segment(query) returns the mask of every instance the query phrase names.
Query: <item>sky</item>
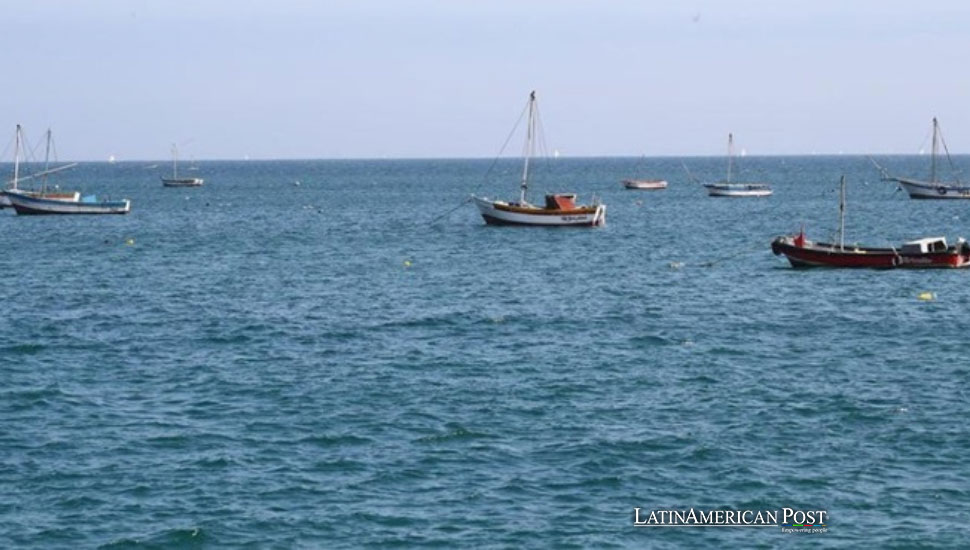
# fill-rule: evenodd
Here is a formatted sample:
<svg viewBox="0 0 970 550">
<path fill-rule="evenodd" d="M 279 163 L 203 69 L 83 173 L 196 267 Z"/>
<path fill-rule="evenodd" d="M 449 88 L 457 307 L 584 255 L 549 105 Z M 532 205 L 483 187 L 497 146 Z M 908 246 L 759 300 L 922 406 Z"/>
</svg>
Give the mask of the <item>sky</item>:
<svg viewBox="0 0 970 550">
<path fill-rule="evenodd" d="M 33 144 L 52 127 L 60 160 L 166 159 L 174 142 L 185 159 L 377 158 L 492 158 L 497 154 L 533 89 L 537 90 L 547 146 L 566 156 L 665 156 L 725 154 L 727 133 L 734 132 L 736 148 L 750 155 L 811 154 L 914 154 L 927 149 L 932 117 L 938 117 L 951 153 L 970 153 L 970 73 L 964 60 L 970 49 L 970 3 L 963 0 L 677 0 L 322 0 L 209 0 L 189 3 L 164 0 L 0 0 L 0 64 L 4 89 L 0 96 L 0 148 L 12 140 L 15 124 L 23 124 Z"/>
</svg>

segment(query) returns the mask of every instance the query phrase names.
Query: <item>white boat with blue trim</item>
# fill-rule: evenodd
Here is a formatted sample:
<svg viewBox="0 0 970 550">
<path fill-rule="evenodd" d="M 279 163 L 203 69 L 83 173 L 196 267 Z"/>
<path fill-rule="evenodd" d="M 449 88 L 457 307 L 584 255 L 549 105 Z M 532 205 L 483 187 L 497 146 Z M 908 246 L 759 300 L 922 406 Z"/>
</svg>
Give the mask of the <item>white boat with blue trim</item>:
<svg viewBox="0 0 970 550">
<path fill-rule="evenodd" d="M 713 183 L 703 184 L 708 191 L 709 196 L 718 197 L 762 197 L 769 196 L 773 194 L 771 187 L 766 183 L 736 183 L 732 182 L 733 159 L 734 155 L 733 146 L 733 134 L 729 133 L 728 140 L 728 160 L 727 177 L 725 181 Z"/>
<path fill-rule="evenodd" d="M 21 190 L 5 190 L 5 195 L 18 215 L 59 215 L 82 214 L 126 214 L 130 212 L 130 199 L 114 200 L 98 200 L 95 195 L 81 196 L 79 200 L 72 201 L 34 196 L 28 192 Z"/>
</svg>

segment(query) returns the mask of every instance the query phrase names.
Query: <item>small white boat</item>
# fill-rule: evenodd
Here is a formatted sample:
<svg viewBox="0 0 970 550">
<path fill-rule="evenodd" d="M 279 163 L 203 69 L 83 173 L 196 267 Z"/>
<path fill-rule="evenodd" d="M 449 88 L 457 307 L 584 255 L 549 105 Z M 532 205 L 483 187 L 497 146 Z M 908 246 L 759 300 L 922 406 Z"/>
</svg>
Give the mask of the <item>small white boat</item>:
<svg viewBox="0 0 970 550">
<path fill-rule="evenodd" d="M 653 180 L 642 180 L 629 179 L 621 181 L 626 189 L 637 190 L 659 190 L 666 189 L 668 185 L 668 181 L 659 179 Z"/>
<path fill-rule="evenodd" d="M 773 191 L 767 184 L 751 183 L 746 184 L 734 183 L 713 183 L 703 185 L 707 188 L 709 196 L 720 197 L 760 197 L 772 195 Z"/>
<path fill-rule="evenodd" d="M 733 134 L 729 133 L 728 140 L 728 162 L 727 177 L 725 181 L 713 183 L 703 184 L 708 191 L 708 195 L 714 197 L 759 197 L 770 196 L 773 192 L 770 186 L 765 183 L 735 183 L 731 181 L 732 177 L 733 161 L 734 154 L 733 147 Z"/>
<path fill-rule="evenodd" d="M 668 184 L 666 180 L 660 179 L 632 178 L 628 179 L 620 180 L 626 189 L 635 190 L 661 190 L 666 189 Z M 637 162 L 637 166 L 634 168 L 635 173 L 639 171 L 638 169 L 645 159 L 645 155 Z"/>
<path fill-rule="evenodd" d="M 115 201 L 99 201 L 94 195 L 84 196 L 76 201 L 69 201 L 33 196 L 29 193 L 21 190 L 6 190 L 5 194 L 18 215 L 58 215 L 81 214 L 127 214 L 130 210 L 130 200 L 126 199 Z"/>
<path fill-rule="evenodd" d="M 535 91 L 530 94 L 528 106 L 529 114 L 528 120 L 524 166 L 520 186 L 520 199 L 516 202 L 509 202 L 474 196 L 472 198 L 486 223 L 490 225 L 553 226 L 592 227 L 605 225 L 606 206 L 597 201 L 590 205 L 576 205 L 576 195 L 571 193 L 546 194 L 544 206 L 530 204 L 526 197 L 529 181 L 530 158 L 535 154 L 535 138 L 537 130 L 537 113 Z"/>
<path fill-rule="evenodd" d="M 963 184 L 958 181 L 954 182 L 941 182 L 937 180 L 937 162 L 939 143 L 942 142 L 949 161 L 949 153 L 941 133 L 937 119 L 934 117 L 932 121 L 933 129 L 930 180 L 926 181 L 908 178 L 886 177 L 891 181 L 897 182 L 908 194 L 913 199 L 970 199 L 970 185 Z"/>
<path fill-rule="evenodd" d="M 198 187 L 203 185 L 205 181 L 201 178 L 193 177 L 178 177 L 178 152 L 177 145 L 173 143 L 172 145 L 173 161 L 173 175 L 169 178 L 162 177 L 161 180 L 164 187 Z"/>
</svg>

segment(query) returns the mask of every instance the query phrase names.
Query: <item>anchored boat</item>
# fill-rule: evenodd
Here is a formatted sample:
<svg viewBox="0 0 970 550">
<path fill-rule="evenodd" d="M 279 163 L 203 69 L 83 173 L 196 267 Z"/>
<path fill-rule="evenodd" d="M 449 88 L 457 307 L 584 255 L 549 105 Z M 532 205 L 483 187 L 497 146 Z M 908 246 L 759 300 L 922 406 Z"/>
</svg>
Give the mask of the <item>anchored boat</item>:
<svg viewBox="0 0 970 550">
<path fill-rule="evenodd" d="M 707 188 L 709 196 L 718 197 L 759 197 L 770 196 L 773 192 L 770 186 L 765 183 L 736 183 L 732 182 L 732 174 L 734 154 L 733 143 L 733 134 L 729 133 L 728 140 L 728 160 L 727 177 L 725 181 L 721 182 L 704 184 L 705 188 Z"/>
<path fill-rule="evenodd" d="M 172 145 L 173 163 L 173 172 L 172 177 L 168 178 L 162 177 L 161 180 L 164 187 L 198 187 L 203 185 L 205 181 L 201 178 L 193 177 L 179 177 L 178 172 L 178 150 L 177 145 L 173 143 Z"/>
<path fill-rule="evenodd" d="M 556 226 L 592 227 L 605 225 L 606 206 L 597 202 L 590 205 L 576 205 L 576 194 L 568 193 L 546 194 L 544 206 L 534 205 L 526 201 L 530 175 L 530 160 L 535 154 L 535 142 L 538 115 L 536 101 L 535 90 L 529 95 L 527 132 L 524 164 L 520 186 L 520 196 L 518 202 L 509 202 L 474 196 L 471 197 L 488 225 Z"/>
<path fill-rule="evenodd" d="M 951 168 L 953 164 L 937 120 L 934 116 L 932 121 L 933 129 L 930 177 L 929 182 L 915 179 L 886 176 L 886 179 L 897 182 L 909 195 L 913 199 L 970 199 L 970 185 L 965 185 L 958 181 L 952 182 L 940 182 L 937 178 L 937 159 L 939 152 L 939 145 L 942 144 Z"/>
<path fill-rule="evenodd" d="M 840 190 L 840 219 L 838 243 L 826 243 L 810 241 L 806 238 L 803 229 L 798 235 L 777 237 L 770 246 L 774 254 L 786 256 L 793 267 L 799 268 L 812 267 L 875 268 L 881 269 L 904 268 L 962 268 L 970 265 L 970 244 L 960 237 L 955 244 L 949 245 L 944 237 L 931 237 L 905 242 L 898 248 L 878 248 L 844 244 L 845 177 L 842 176 Z"/>
<path fill-rule="evenodd" d="M 54 173 L 76 166 L 76 163 L 66 165 L 51 169 L 49 164 L 51 145 L 51 129 L 47 130 L 45 161 L 44 171 L 20 178 L 21 145 L 23 140 L 22 128 L 18 123 L 15 134 L 14 171 L 13 179 L 8 182 L 6 189 L 0 191 L 0 208 L 13 207 L 12 203 L 5 193 L 9 191 L 21 191 L 30 196 L 65 201 L 78 201 L 81 193 L 75 191 L 69 192 L 56 189 L 47 189 L 47 176 Z M 20 189 L 19 184 L 24 181 L 42 177 L 42 183 L 40 189 Z"/>
<path fill-rule="evenodd" d="M 82 196 L 79 200 L 71 201 L 34 196 L 22 190 L 7 190 L 5 194 L 18 215 L 95 214 L 127 214 L 130 210 L 130 200 L 126 199 L 114 201 L 105 200 L 99 201 L 95 195 Z"/>
<path fill-rule="evenodd" d="M 637 179 L 625 179 L 621 181 L 625 188 L 631 190 L 662 190 L 667 188 L 668 184 L 666 180 L 660 179 L 645 179 L 639 178 Z M 638 168 L 644 160 L 642 156 L 640 160 L 637 164 Z"/>
</svg>

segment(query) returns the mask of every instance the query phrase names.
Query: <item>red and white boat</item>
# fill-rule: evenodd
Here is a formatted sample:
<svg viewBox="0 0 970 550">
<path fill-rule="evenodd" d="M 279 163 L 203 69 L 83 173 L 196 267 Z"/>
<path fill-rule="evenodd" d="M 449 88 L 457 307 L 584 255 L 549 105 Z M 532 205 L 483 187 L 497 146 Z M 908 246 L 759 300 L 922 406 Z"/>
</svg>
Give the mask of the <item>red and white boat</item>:
<svg viewBox="0 0 970 550">
<path fill-rule="evenodd" d="M 527 127 L 526 148 L 523 171 L 520 186 L 520 196 L 518 202 L 509 202 L 474 196 L 472 198 L 486 223 L 492 225 L 595 227 L 605 225 L 606 206 L 596 201 L 589 205 L 576 205 L 576 194 L 568 193 L 546 194 L 544 206 L 534 205 L 528 202 L 526 196 L 529 183 L 530 158 L 535 155 L 535 139 L 537 128 L 537 113 L 535 91 L 531 91 L 528 107 L 529 114 Z"/>
<path fill-rule="evenodd" d="M 840 201 L 840 226 L 838 243 L 826 243 L 806 240 L 803 229 L 798 235 L 777 237 L 770 245 L 774 254 L 786 256 L 794 268 L 816 267 L 871 268 L 883 269 L 904 268 L 960 268 L 970 266 L 970 244 L 961 237 L 954 245 L 949 245 L 944 237 L 931 237 L 905 242 L 898 248 L 879 248 L 844 244 L 845 179 L 843 175 L 841 184 Z"/>
</svg>

